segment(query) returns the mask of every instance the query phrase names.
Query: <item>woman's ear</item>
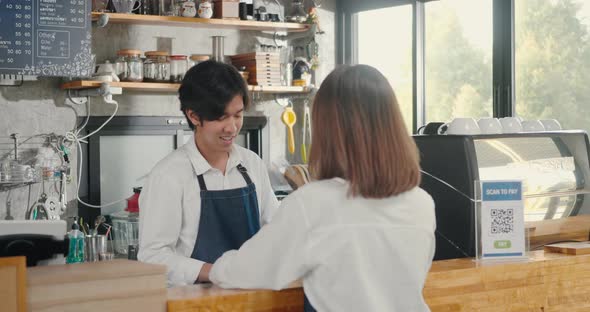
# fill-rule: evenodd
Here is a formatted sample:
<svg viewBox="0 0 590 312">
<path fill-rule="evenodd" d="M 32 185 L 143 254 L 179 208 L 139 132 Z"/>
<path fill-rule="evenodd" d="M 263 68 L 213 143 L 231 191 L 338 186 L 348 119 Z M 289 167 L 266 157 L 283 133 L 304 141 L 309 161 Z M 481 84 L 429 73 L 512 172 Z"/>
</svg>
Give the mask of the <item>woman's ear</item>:
<svg viewBox="0 0 590 312">
<path fill-rule="evenodd" d="M 199 117 L 193 110 L 189 109 L 187 109 L 187 115 L 191 122 L 195 127 L 197 127 L 201 126 L 201 121 Z"/>
</svg>

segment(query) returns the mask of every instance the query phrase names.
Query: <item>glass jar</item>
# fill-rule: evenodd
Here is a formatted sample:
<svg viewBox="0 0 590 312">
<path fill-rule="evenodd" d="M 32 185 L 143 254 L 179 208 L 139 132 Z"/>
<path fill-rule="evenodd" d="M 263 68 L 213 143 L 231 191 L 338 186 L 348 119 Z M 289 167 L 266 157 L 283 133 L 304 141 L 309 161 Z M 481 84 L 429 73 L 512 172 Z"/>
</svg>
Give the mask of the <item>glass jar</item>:
<svg viewBox="0 0 590 312">
<path fill-rule="evenodd" d="M 145 53 L 146 59 L 144 62 L 143 66 L 144 82 L 168 82 L 170 79 L 170 64 L 168 60 L 169 53 L 162 51 L 149 51 Z"/>
<path fill-rule="evenodd" d="M 192 55 L 191 55 L 188 61 L 188 65 L 187 69 L 189 69 L 198 64 L 202 62 L 206 61 L 210 59 L 210 56 L 208 55 L 202 55 L 194 54 Z"/>
<path fill-rule="evenodd" d="M 187 56 L 185 55 L 174 55 L 170 56 L 170 81 L 174 83 L 181 83 L 187 70 Z"/>
<path fill-rule="evenodd" d="M 175 0 L 159 0 L 159 15 L 164 16 L 173 16 L 175 15 L 174 10 L 175 5 Z"/>
<path fill-rule="evenodd" d="M 200 0 L 198 7 L 197 13 L 199 18 L 204 18 L 208 19 L 212 17 L 213 15 L 213 9 L 214 11 L 213 5 L 210 0 Z"/>
<path fill-rule="evenodd" d="M 122 211 L 111 214 L 111 218 L 113 227 L 113 241 L 115 254 L 120 255 L 128 255 L 128 250 L 130 245 L 135 246 L 137 245 L 139 241 L 138 237 L 139 233 L 139 212 Z"/>
<path fill-rule="evenodd" d="M 307 19 L 307 15 L 304 9 L 303 2 L 302 0 L 293 0 L 291 6 L 290 14 L 286 17 L 287 22 L 301 23 L 305 23 Z"/>
<path fill-rule="evenodd" d="M 138 50 L 124 49 L 126 50 L 121 50 L 117 51 L 118 57 L 116 64 L 122 64 L 117 66 L 117 71 L 121 71 L 119 77 L 121 81 L 134 82 L 139 82 L 143 81 L 143 62 L 140 57 L 142 51 Z"/>
<path fill-rule="evenodd" d="M 118 51 L 117 54 L 117 58 L 114 63 L 114 72 L 119 78 L 120 81 L 122 78 L 127 76 L 127 63 L 126 56 L 119 53 L 122 51 Z"/>
<path fill-rule="evenodd" d="M 197 14 L 197 6 L 194 0 L 175 0 L 175 15 L 185 17 L 195 17 Z"/>
</svg>

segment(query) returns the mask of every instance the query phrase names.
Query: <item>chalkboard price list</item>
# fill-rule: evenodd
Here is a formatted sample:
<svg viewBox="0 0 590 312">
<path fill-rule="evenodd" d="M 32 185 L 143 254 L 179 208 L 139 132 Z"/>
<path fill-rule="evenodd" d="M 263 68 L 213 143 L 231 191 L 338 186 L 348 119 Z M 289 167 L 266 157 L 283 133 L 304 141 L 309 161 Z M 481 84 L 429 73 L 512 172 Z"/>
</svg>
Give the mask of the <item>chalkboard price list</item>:
<svg viewBox="0 0 590 312">
<path fill-rule="evenodd" d="M 87 11 L 86 7 L 88 4 L 86 0 L 39 0 L 39 4 L 38 13 L 40 26 L 53 26 L 64 27 L 85 28 L 86 26 L 86 17 Z"/>
<path fill-rule="evenodd" d="M 66 31 L 37 30 L 38 53 L 37 57 L 52 58 L 68 58 L 70 49 L 70 33 Z"/>
<path fill-rule="evenodd" d="M 14 27 L 14 34 L 9 34 L 0 33 L 0 68 L 13 69 L 19 69 L 23 64 L 32 63 L 33 57 L 33 7 L 32 0 L 0 0 L 0 11 L 4 11 L 0 19 L 0 28 L 8 29 Z"/>
</svg>

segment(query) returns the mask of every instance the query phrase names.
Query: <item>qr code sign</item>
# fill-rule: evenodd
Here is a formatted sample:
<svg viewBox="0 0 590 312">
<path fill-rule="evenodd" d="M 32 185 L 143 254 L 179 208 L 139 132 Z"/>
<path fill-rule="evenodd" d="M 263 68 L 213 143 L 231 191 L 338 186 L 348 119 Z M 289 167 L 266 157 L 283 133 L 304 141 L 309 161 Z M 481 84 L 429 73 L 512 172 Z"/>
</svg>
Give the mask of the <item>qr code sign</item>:
<svg viewBox="0 0 590 312">
<path fill-rule="evenodd" d="M 505 209 L 494 208 L 490 210 L 491 224 L 491 234 L 500 234 L 513 233 L 514 220 L 513 213 L 513 208 Z"/>
</svg>

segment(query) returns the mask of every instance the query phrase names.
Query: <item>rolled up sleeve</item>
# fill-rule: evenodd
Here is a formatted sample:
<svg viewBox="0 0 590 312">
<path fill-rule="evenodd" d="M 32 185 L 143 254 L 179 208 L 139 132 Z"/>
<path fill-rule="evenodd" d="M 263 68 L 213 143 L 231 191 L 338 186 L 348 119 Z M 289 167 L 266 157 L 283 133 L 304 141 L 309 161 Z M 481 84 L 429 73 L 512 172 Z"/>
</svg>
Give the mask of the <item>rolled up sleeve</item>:
<svg viewBox="0 0 590 312">
<path fill-rule="evenodd" d="M 279 207 L 279 203 L 275 195 L 271 185 L 270 180 L 266 166 L 262 164 L 259 170 L 260 183 L 259 184 L 261 203 L 260 207 L 261 211 L 261 224 L 263 225 L 269 223 Z"/>
<path fill-rule="evenodd" d="M 185 285 L 194 283 L 204 262 L 180 255 L 176 253 L 176 245 L 179 239 L 182 222 L 182 209 L 183 189 L 181 182 L 165 173 L 161 175 L 160 170 L 154 170 L 150 175 L 142 191 L 140 199 L 139 250 L 138 257 L 140 261 L 167 266 L 168 285 Z"/>
<path fill-rule="evenodd" d="M 271 222 L 263 227 L 256 235 L 242 245 L 241 249 L 227 251 L 214 264 L 209 276 L 212 282 L 224 288 L 263 288 L 279 290 L 285 287 L 291 282 L 300 278 L 310 269 L 307 265 L 309 245 L 308 246 L 309 225 L 301 205 L 297 198 L 290 196 L 283 201 Z"/>
</svg>

